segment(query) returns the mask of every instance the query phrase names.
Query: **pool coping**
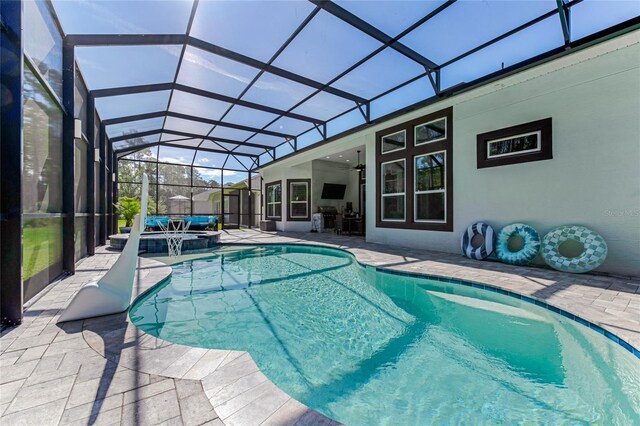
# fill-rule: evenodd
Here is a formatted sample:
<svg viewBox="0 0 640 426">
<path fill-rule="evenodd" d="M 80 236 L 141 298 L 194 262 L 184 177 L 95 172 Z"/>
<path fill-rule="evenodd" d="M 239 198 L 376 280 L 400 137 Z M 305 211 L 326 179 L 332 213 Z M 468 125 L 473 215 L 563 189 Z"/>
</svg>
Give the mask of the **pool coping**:
<svg viewBox="0 0 640 426">
<path fill-rule="evenodd" d="M 100 335 L 92 332 L 89 326 L 83 326 L 83 336 L 89 345 L 101 355 L 125 367 L 135 369 L 141 372 L 176 378 L 200 380 L 211 405 L 226 425 L 257 424 L 322 424 L 338 425 L 337 421 L 331 419 L 296 400 L 274 384 L 262 373 L 249 352 L 214 349 L 195 348 L 168 342 L 148 334 L 137 328 L 129 318 L 130 308 L 123 313 L 126 327 L 110 332 L 122 335 L 123 340 L 114 342 L 115 346 L 111 352 L 108 344 L 113 334 Z M 441 275 L 399 270 L 388 267 L 381 267 L 358 258 L 358 253 L 331 243 L 285 241 L 279 242 L 221 242 L 218 247 L 225 246 L 286 245 L 329 248 L 348 254 L 361 267 L 395 275 L 426 279 L 481 289 L 512 297 L 544 308 L 584 325 L 615 342 L 640 359 L 640 352 L 621 337 L 595 323 L 545 301 L 486 283 Z M 146 260 L 157 263 L 166 274 L 150 274 L 140 280 L 136 294 L 132 296 L 131 306 L 170 278 L 173 270 L 171 266 L 152 259 Z M 245 405 L 234 411 L 234 407 L 241 405 L 243 400 L 248 401 Z M 130 354 L 124 353 L 122 346 L 128 346 Z M 202 258 L 207 257 L 212 253 L 202 252 Z M 91 324 L 91 320 L 85 320 L 85 324 Z M 113 353 L 119 354 L 115 359 Z"/>
</svg>

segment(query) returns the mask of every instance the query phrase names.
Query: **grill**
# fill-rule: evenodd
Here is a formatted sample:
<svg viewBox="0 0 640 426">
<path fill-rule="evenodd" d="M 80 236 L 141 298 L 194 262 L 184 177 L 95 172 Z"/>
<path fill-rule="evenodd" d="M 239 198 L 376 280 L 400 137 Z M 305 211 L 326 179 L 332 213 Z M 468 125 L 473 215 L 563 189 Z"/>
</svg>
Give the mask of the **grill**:
<svg viewBox="0 0 640 426">
<path fill-rule="evenodd" d="M 337 208 L 333 206 L 318 206 L 318 212 L 322 214 L 323 221 L 322 222 L 322 228 L 323 230 L 327 229 L 331 229 L 335 228 L 335 224 L 336 216 L 338 213 Z"/>
</svg>

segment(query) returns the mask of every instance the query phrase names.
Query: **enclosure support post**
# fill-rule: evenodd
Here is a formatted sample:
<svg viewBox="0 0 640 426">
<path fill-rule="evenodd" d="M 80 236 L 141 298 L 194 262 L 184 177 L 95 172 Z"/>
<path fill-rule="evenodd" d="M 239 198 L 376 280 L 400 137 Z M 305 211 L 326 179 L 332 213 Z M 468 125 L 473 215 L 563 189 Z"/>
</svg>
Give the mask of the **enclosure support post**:
<svg viewBox="0 0 640 426">
<path fill-rule="evenodd" d="M 87 210 L 88 214 L 87 219 L 87 250 L 89 257 L 95 254 L 96 239 L 95 230 L 95 178 L 96 180 L 94 163 L 95 161 L 95 98 L 90 94 L 87 100 L 87 112 L 86 123 L 88 145 L 87 156 Z"/>
<path fill-rule="evenodd" d="M 248 195 L 247 200 L 248 198 L 248 209 L 247 209 L 249 217 L 248 218 L 248 225 L 249 229 L 251 229 L 253 224 L 253 204 L 252 181 L 252 175 L 251 171 L 247 171 L 248 177 Z"/>
<path fill-rule="evenodd" d="M 0 14 L 3 20 L 0 30 L 0 47 L 4 61 L 0 71 L 0 83 L 7 96 L 12 102 L 0 104 L 0 122 L 14 124 L 0 126 L 2 145 L 0 156 L 0 233 L 2 240 L 0 247 L 0 261 L 2 265 L 0 269 L 0 306 L 3 324 L 9 325 L 20 324 L 23 318 L 22 243 L 22 164 L 23 126 L 23 70 L 22 17 L 22 2 L 14 1 L 1 1 L 0 6 Z"/>
<path fill-rule="evenodd" d="M 221 175 L 221 184 L 220 182 L 221 188 L 221 217 L 219 221 L 223 230 L 225 229 L 225 200 L 224 179 L 224 173 L 222 170 Z"/>
<path fill-rule="evenodd" d="M 104 124 L 100 124 L 99 141 L 99 159 L 98 166 L 99 171 L 98 184 L 98 196 L 100 201 L 99 231 L 98 241 L 100 245 L 104 245 L 106 242 L 106 216 L 107 212 L 106 199 L 106 146 L 105 148 L 106 140 L 106 132 Z"/>
<path fill-rule="evenodd" d="M 193 206 L 193 170 L 194 172 L 193 163 L 193 159 L 190 168 L 190 215 L 192 216 L 194 215 Z M 195 159 L 195 154 L 194 156 L 194 161 Z"/>
<path fill-rule="evenodd" d="M 160 203 L 159 200 L 159 178 L 158 180 L 159 172 L 159 167 L 158 162 L 156 162 L 155 177 L 155 198 L 156 215 L 160 215 L 159 208 Z M 171 213 L 169 212 L 168 211 L 168 206 L 169 205 L 165 206 L 167 209 L 167 213 Z"/>
<path fill-rule="evenodd" d="M 67 273 L 75 274 L 75 198 L 74 194 L 75 182 L 75 115 L 74 111 L 75 93 L 75 51 L 74 46 L 65 40 L 63 44 L 62 100 L 65 111 L 63 122 L 62 157 L 62 188 L 64 188 L 62 197 L 63 225 L 63 268 Z"/>
<path fill-rule="evenodd" d="M 112 217 L 113 213 L 113 167 L 113 154 L 112 149 L 110 144 L 107 139 L 105 146 L 106 150 L 106 159 L 107 163 L 105 179 L 106 193 L 106 208 L 107 216 L 106 220 L 107 228 L 107 236 L 113 233 L 113 227 L 112 229 L 113 221 Z"/>
<path fill-rule="evenodd" d="M 112 198 L 111 202 L 112 206 L 118 202 L 118 188 L 117 184 L 118 168 L 118 160 L 117 153 L 113 152 L 112 172 L 112 176 L 110 180 L 110 184 L 112 185 Z M 114 208 L 112 218 L 113 233 L 115 234 L 119 233 L 118 222 L 118 215 Z M 112 178 L 116 176 L 116 179 Z"/>
</svg>

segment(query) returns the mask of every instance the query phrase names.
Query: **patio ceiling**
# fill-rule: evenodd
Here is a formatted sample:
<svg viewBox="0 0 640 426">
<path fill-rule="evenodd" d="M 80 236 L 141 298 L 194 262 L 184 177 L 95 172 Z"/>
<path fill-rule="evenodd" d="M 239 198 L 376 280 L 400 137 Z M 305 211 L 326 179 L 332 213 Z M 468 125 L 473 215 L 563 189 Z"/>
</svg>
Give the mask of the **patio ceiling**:
<svg viewBox="0 0 640 426">
<path fill-rule="evenodd" d="M 164 145 L 258 158 L 257 166 L 349 130 L 363 126 L 428 99 L 442 97 L 501 72 L 517 69 L 535 60 L 578 47 L 597 36 L 638 28 L 640 11 L 637 2 L 598 2 L 586 0 L 490 1 L 475 2 L 459 1 L 215 1 L 75 2 L 52 1 L 66 34 L 64 44 L 75 46 L 76 57 L 114 150 L 123 155 L 146 147 Z"/>
</svg>

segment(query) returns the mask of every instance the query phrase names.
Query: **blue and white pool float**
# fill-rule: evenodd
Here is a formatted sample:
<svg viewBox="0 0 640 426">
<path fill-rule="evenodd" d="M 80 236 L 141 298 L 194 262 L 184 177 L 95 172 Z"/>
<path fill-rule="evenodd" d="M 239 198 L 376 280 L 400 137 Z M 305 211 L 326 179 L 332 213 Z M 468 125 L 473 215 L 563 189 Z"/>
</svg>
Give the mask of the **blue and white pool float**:
<svg viewBox="0 0 640 426">
<path fill-rule="evenodd" d="M 493 253 L 495 245 L 495 232 L 491 226 L 482 222 L 478 222 L 469 226 L 461 238 L 461 248 L 463 253 L 467 258 L 479 260 L 485 259 Z M 483 237 L 483 241 L 481 245 L 474 248 L 472 244 L 472 240 L 476 235 L 480 235 Z"/>
<path fill-rule="evenodd" d="M 541 245 L 540 238 L 535 229 L 528 225 L 521 223 L 515 223 L 501 228 L 497 238 L 496 252 L 498 257 L 502 262 L 513 265 L 518 265 L 522 266 L 531 263 L 538 253 Z M 520 250 L 514 252 L 509 249 L 509 240 L 515 237 L 521 237 L 525 243 Z"/>
</svg>

